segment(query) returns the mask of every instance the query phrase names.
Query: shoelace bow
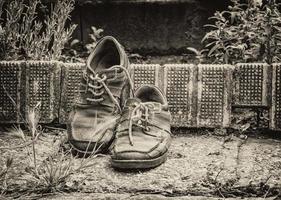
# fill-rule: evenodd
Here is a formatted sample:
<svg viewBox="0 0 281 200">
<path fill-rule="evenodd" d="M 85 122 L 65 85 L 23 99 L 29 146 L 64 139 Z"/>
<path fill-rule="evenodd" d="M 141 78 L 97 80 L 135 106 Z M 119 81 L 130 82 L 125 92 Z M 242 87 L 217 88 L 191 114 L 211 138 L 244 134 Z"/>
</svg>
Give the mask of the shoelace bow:
<svg viewBox="0 0 281 200">
<path fill-rule="evenodd" d="M 108 87 L 106 83 L 106 81 L 112 81 L 117 79 L 118 68 L 124 71 L 129 81 L 131 92 L 133 96 L 133 84 L 132 80 L 128 71 L 125 67 L 119 65 L 115 65 L 105 70 L 108 71 L 115 70 L 115 76 L 109 80 L 105 74 L 101 74 L 101 75 L 95 72 L 94 71 L 91 67 L 87 66 L 87 68 L 91 73 L 89 77 L 86 73 L 83 73 L 83 78 L 84 78 L 86 82 L 87 83 L 82 85 L 86 88 L 83 92 L 89 92 L 93 94 L 93 98 L 88 97 L 86 100 L 92 102 L 100 103 L 101 102 L 105 100 L 102 96 L 104 93 L 106 91 L 110 98 L 116 106 L 117 107 L 119 112 L 121 112 L 121 108 L 118 101 L 114 96 Z"/>
<path fill-rule="evenodd" d="M 134 145 L 132 132 L 133 126 L 133 125 L 137 126 L 141 128 L 147 133 L 151 129 L 148 127 L 151 123 L 150 120 L 154 118 L 154 114 L 157 113 L 161 112 L 162 108 L 162 105 L 159 103 L 146 102 L 144 103 L 140 103 L 135 106 L 131 113 L 129 117 L 129 139 L 130 143 L 132 146 Z"/>
</svg>

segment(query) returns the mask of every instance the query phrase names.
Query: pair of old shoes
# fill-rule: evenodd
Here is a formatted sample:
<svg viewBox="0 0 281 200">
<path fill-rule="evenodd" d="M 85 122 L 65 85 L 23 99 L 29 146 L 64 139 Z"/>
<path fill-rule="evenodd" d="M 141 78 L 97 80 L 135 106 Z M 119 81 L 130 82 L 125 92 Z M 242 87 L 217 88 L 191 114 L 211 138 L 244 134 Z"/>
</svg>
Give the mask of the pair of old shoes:
<svg viewBox="0 0 281 200">
<path fill-rule="evenodd" d="M 137 169 L 152 168 L 160 165 L 166 160 L 167 152 L 171 142 L 170 129 L 170 121 L 171 117 L 168 109 L 167 100 L 159 89 L 155 86 L 147 85 L 141 87 L 134 91 L 129 71 L 129 61 L 122 47 L 115 38 L 108 36 L 100 40 L 96 47 L 87 60 L 86 68 L 81 83 L 79 100 L 75 104 L 69 118 L 68 129 L 69 143 L 78 151 L 84 153 L 95 151 L 103 152 L 110 151 L 111 155 L 111 163 L 113 167 L 127 169 Z"/>
</svg>

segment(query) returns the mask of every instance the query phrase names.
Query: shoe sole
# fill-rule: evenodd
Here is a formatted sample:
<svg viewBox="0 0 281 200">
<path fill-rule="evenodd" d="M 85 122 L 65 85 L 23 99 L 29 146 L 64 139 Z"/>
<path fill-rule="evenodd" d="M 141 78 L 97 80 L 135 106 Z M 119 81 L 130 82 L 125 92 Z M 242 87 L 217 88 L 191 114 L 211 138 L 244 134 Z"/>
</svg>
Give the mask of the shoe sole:
<svg viewBox="0 0 281 200">
<path fill-rule="evenodd" d="M 73 143 L 75 142 L 69 142 L 69 143 L 71 147 L 73 152 L 76 152 L 82 154 L 89 154 L 98 153 L 102 153 L 106 152 L 109 145 L 105 145 L 107 146 L 101 144 L 91 143 L 91 146 L 95 146 L 99 147 L 100 145 L 100 148 L 95 150 L 94 148 L 89 148 L 86 150 L 85 148 L 81 148 L 81 143 L 77 142 L 76 141 L 74 145 Z"/>
<path fill-rule="evenodd" d="M 158 157 L 153 159 L 139 160 L 118 160 L 112 159 L 111 162 L 112 167 L 119 169 L 145 169 L 154 168 L 160 165 L 166 161 L 167 159 L 167 152 L 162 155 Z"/>
<path fill-rule="evenodd" d="M 70 145 L 72 148 L 72 153 L 80 155 L 90 155 L 94 153 L 95 154 L 101 153 L 105 153 L 109 151 L 109 147 L 110 147 L 114 139 L 114 137 L 112 137 L 109 142 L 105 143 L 100 143 L 90 142 L 90 145 L 88 149 L 82 148 L 81 147 L 81 146 L 85 146 L 84 147 L 89 145 L 89 142 L 79 141 L 68 141 Z M 96 147 L 96 149 L 92 148 L 90 147 Z"/>
</svg>

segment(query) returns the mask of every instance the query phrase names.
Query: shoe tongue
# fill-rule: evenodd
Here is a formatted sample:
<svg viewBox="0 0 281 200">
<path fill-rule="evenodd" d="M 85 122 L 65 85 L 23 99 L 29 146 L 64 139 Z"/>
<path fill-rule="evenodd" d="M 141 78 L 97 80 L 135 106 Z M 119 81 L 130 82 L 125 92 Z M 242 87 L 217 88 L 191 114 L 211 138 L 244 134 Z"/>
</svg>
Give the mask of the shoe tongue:
<svg viewBox="0 0 281 200">
<path fill-rule="evenodd" d="M 128 100 L 127 98 L 126 105 L 126 106 L 131 107 L 129 106 L 135 105 L 141 103 L 141 100 L 137 98 L 129 98 Z"/>
<path fill-rule="evenodd" d="M 145 85 L 141 87 L 135 92 L 135 96 L 141 100 L 143 102 L 147 102 L 156 103 L 165 104 L 165 98 L 159 89 L 155 86 L 147 85 Z"/>
<path fill-rule="evenodd" d="M 106 79 L 118 79 L 118 80 L 123 78 L 124 74 L 123 76 L 122 71 L 121 69 L 109 69 L 111 70 L 105 69 L 100 69 L 93 71 L 95 72 L 94 76 L 97 75 L 100 77 L 103 77 L 104 75 L 108 78 Z M 89 69 L 88 72 L 90 74 L 92 73 Z"/>
<path fill-rule="evenodd" d="M 92 102 L 87 100 L 87 98 L 94 98 L 92 94 L 86 93 L 87 94 L 83 93 L 85 94 L 80 94 L 77 100 L 77 103 L 86 105 L 101 106 L 101 105 L 109 107 L 114 107 L 114 105 L 112 101 L 109 97 L 108 95 L 104 95 L 100 98 L 104 98 L 104 100 L 99 102 Z M 119 101 L 119 98 L 116 99 Z"/>
<path fill-rule="evenodd" d="M 141 103 L 143 102 L 138 98 L 134 97 L 135 98 L 131 98 L 127 99 L 125 106 L 125 107 L 129 107 L 136 106 Z M 156 105 L 155 104 L 157 105 L 162 104 L 154 101 L 150 101 L 148 102 L 144 102 L 147 103 L 152 104 Z"/>
</svg>

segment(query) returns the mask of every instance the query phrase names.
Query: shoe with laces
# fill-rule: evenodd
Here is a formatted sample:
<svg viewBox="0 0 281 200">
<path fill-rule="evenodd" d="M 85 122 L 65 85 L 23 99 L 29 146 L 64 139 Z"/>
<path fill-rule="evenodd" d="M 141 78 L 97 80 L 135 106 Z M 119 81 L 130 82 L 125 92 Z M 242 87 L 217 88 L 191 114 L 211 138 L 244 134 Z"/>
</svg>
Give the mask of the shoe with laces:
<svg viewBox="0 0 281 200">
<path fill-rule="evenodd" d="M 93 151 L 103 152 L 109 147 L 115 136 L 114 131 L 117 123 L 120 117 L 122 104 L 130 95 L 129 88 L 132 84 L 129 75 L 129 61 L 122 47 L 115 38 L 108 36 L 100 40 L 93 51 L 88 58 L 85 71 L 82 78 L 81 83 L 79 100 L 74 105 L 69 117 L 67 128 L 69 142 L 76 151 L 83 153 L 89 153 Z"/>
<path fill-rule="evenodd" d="M 154 86 L 146 85 L 139 88 L 136 92 L 134 98 L 131 98 L 126 101 L 119 124 L 116 129 L 116 133 L 115 140 L 111 148 L 111 162 L 113 167 L 123 169 L 139 169 L 152 168 L 160 165 L 167 159 L 167 152 L 171 142 L 170 125 L 171 116 L 168 110 L 167 100 L 159 89 Z"/>
</svg>

